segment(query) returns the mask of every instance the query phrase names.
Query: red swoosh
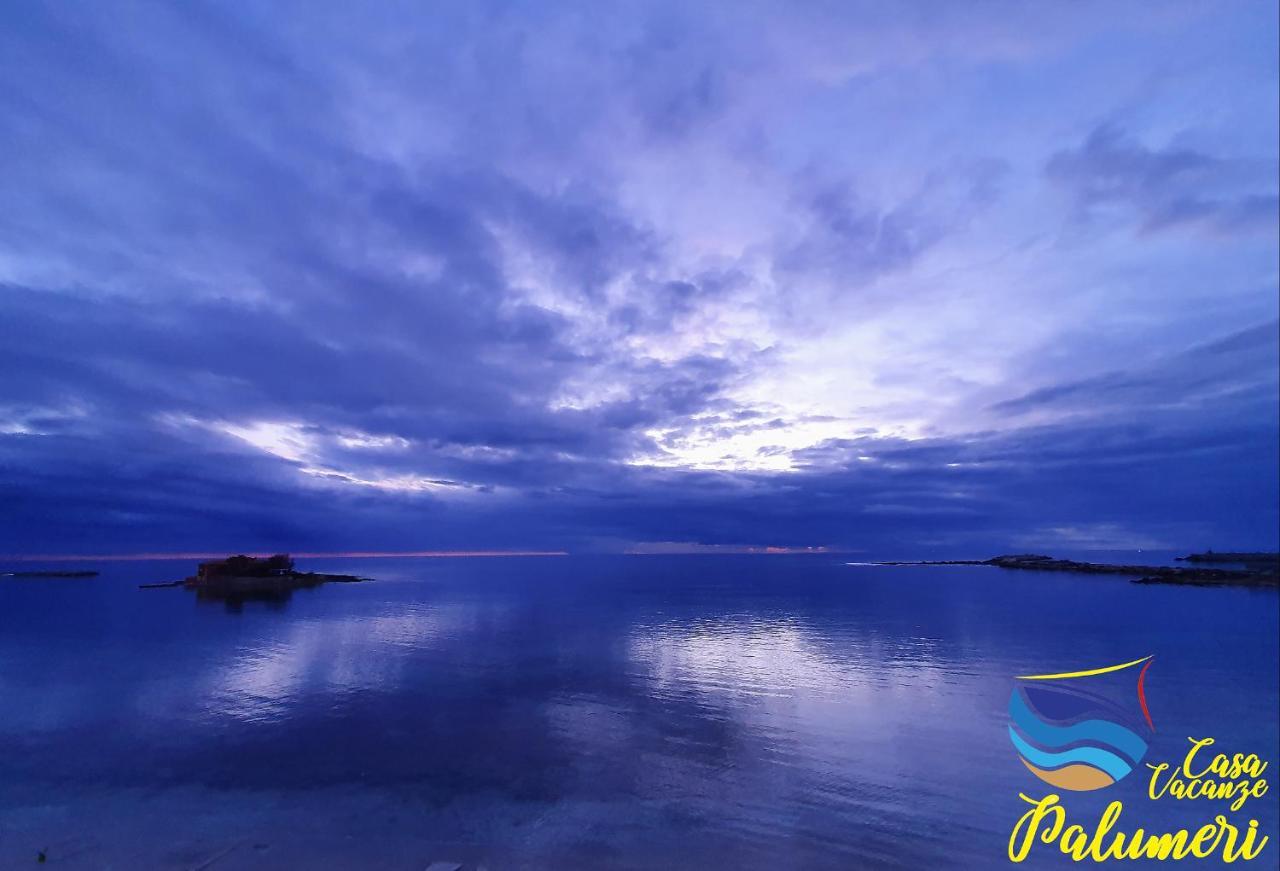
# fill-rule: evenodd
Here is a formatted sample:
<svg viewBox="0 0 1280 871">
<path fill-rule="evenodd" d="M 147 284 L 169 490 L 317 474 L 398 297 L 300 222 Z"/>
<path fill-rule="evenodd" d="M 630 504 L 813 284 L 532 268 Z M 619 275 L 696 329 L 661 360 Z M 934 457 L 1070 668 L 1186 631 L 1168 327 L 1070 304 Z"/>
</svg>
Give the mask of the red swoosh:
<svg viewBox="0 0 1280 871">
<path fill-rule="evenodd" d="M 1137 691 L 1142 711 L 1149 725 L 1154 733 L 1155 729 L 1147 704 L 1144 689 L 1144 681 L 1145 675 L 1153 660 L 1149 660 L 1141 669 L 1137 683 Z"/>
</svg>

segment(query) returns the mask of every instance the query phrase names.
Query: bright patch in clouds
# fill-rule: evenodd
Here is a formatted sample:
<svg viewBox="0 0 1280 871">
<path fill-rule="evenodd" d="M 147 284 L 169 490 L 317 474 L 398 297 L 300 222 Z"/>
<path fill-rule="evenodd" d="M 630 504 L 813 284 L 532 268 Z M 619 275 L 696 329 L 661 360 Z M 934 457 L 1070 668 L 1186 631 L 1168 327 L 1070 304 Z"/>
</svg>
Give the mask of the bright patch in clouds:
<svg viewBox="0 0 1280 871">
<path fill-rule="evenodd" d="M 462 483 L 410 473 L 396 473 L 376 468 L 344 468 L 326 459 L 333 446 L 363 452 L 404 451 L 411 443 L 402 437 L 347 431 L 336 435 L 326 433 L 319 428 L 296 422 L 258 421 L 241 424 L 222 422 L 203 422 L 190 419 L 181 422 L 233 437 L 265 453 L 296 465 L 298 472 L 311 478 L 343 485 L 351 485 L 392 492 L 464 493 L 474 488 Z"/>
</svg>

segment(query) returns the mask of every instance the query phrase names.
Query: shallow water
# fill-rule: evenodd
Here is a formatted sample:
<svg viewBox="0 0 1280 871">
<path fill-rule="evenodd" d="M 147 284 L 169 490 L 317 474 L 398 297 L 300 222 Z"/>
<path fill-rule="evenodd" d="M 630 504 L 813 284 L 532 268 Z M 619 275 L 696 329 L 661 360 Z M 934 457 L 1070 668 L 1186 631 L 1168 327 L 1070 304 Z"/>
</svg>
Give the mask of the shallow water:
<svg viewBox="0 0 1280 871">
<path fill-rule="evenodd" d="M 717 556 L 308 561 L 306 568 L 368 574 L 377 582 L 298 591 L 284 604 L 249 603 L 237 612 L 179 589 L 137 590 L 135 585 L 185 575 L 192 562 L 109 563 L 99 579 L 0 580 L 0 867 L 27 867 L 47 847 L 50 867 L 89 868 L 291 868 L 424 868 L 431 860 L 482 862 L 487 868 L 988 868 L 1004 864 L 1010 828 L 1027 806 L 1017 796 L 1051 791 L 1025 771 L 1008 742 L 1006 709 L 1014 675 L 1111 664 L 1155 653 L 1146 686 L 1157 731 L 1146 761 L 1181 761 L 1189 736 L 1215 736 L 1218 750 L 1264 753 L 1275 776 L 1278 734 L 1276 591 L 1139 586 L 1118 578 L 1004 571 L 983 567 L 852 567 L 836 556 Z M 1125 801 L 1121 830 L 1194 828 L 1226 811 L 1222 802 L 1147 800 L 1145 771 L 1105 790 L 1067 797 L 1071 817 L 1089 826 L 1109 800 Z M 1277 791 L 1236 814 L 1277 837 Z M 1067 867 L 1060 856 L 1041 846 L 1025 867 Z M 1276 843 L 1259 860 L 1274 867 Z"/>
</svg>

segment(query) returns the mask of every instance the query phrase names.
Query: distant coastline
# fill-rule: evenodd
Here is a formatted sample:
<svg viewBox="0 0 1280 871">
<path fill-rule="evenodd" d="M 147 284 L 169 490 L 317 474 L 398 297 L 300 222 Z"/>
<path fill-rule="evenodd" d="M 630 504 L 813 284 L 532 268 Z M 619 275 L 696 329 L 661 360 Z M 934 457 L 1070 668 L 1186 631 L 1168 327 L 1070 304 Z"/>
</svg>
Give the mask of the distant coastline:
<svg viewBox="0 0 1280 871">
<path fill-rule="evenodd" d="M 983 560 L 906 561 L 873 563 L 880 566 L 973 565 L 991 566 L 1003 569 L 1098 574 L 1137 575 L 1131 582 L 1142 584 L 1173 584 L 1203 586 L 1231 586 L 1280 587 L 1280 554 L 1261 552 L 1208 552 L 1176 558 L 1180 561 L 1195 563 L 1236 564 L 1242 568 L 1216 568 L 1094 563 L 1056 558 L 1038 554 L 1002 555 Z"/>
</svg>

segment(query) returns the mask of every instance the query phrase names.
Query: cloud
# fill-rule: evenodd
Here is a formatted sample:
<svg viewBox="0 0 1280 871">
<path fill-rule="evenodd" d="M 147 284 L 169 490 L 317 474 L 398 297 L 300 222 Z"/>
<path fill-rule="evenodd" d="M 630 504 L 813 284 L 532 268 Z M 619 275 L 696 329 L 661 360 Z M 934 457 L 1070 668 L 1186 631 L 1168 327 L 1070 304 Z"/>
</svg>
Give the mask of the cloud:
<svg viewBox="0 0 1280 871">
<path fill-rule="evenodd" d="M 852 183 L 803 178 L 796 183 L 802 211 L 807 219 L 802 237 L 779 255 L 776 266 L 789 273 L 826 272 L 844 287 L 867 284 L 881 273 L 908 268 L 947 236 L 961 230 L 974 213 L 990 204 L 998 197 L 999 181 L 1008 169 L 1001 161 L 990 159 L 972 165 L 930 172 L 918 189 L 900 203 L 884 209 L 861 203 Z"/>
<path fill-rule="evenodd" d="M 1192 62 L 1215 43 L 1258 31 L 1256 12 L 1078 5 L 1041 16 L 862 4 L 796 9 L 763 3 L 742 14 L 662 3 L 611 10 L 478 4 L 433 11 L 391 6 L 372 11 L 309 3 L 291 7 L 12 7 L 0 39 L 0 423 L 0 550 L 537 547 L 627 548 L 655 541 L 724 546 L 971 547 L 1047 530 L 1105 530 L 1094 538 L 1150 540 L 1188 531 L 1265 542 L 1276 486 L 1239 470 L 1273 466 L 1276 289 L 1274 223 L 1276 143 L 1243 123 L 1275 88 L 1265 44 L 1243 65 Z M 1061 206 L 1042 195 L 1046 176 L 1067 193 L 1090 233 L 1062 233 Z M 1061 139 L 1107 110 L 1126 125 L 1097 128 L 1080 144 Z M 1178 89 L 1157 85 L 1167 57 L 1185 58 Z M 1189 93 L 1239 93 L 1206 113 Z M 1099 59 L 1102 35 L 1119 47 Z"/>
<path fill-rule="evenodd" d="M 1224 405 L 1235 406 L 1255 415 L 1269 405 L 1280 384 L 1280 322 L 1273 321 L 1204 343 L 1144 366 L 1038 388 L 1024 395 L 995 403 L 993 409 L 1007 415 L 1052 411 L 1111 416 L 1149 414 L 1164 408 L 1223 413 Z"/>
<path fill-rule="evenodd" d="M 1109 206 L 1128 206 L 1139 217 L 1142 230 L 1152 232 L 1183 226 L 1196 226 L 1219 233 L 1274 232 L 1280 208 L 1275 182 L 1276 166 L 1252 167 L 1246 162 L 1215 157 L 1187 147 L 1148 148 L 1112 124 L 1096 127 L 1079 147 L 1054 153 L 1045 167 L 1049 178 L 1071 191 L 1080 212 L 1085 216 Z"/>
</svg>

